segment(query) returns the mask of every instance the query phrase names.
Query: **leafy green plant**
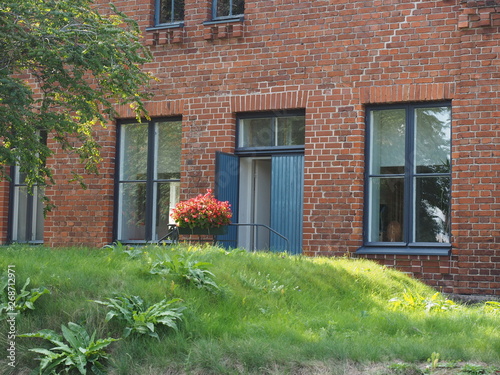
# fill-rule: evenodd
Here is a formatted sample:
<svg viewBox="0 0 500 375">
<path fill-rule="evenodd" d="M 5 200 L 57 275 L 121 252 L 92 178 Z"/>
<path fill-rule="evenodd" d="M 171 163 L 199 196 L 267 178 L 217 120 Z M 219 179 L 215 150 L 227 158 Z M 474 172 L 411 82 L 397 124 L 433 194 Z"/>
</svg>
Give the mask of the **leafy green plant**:
<svg viewBox="0 0 500 375">
<path fill-rule="evenodd" d="M 448 299 L 443 298 L 442 294 L 438 292 L 434 293 L 431 297 L 425 297 L 417 293 L 413 293 L 406 291 L 399 297 L 395 297 L 389 300 L 390 308 L 395 311 L 397 310 L 408 311 L 424 310 L 428 312 L 433 311 L 447 311 L 455 309 L 459 307 L 456 303 Z"/>
<path fill-rule="evenodd" d="M 156 331 L 156 326 L 160 325 L 172 328 L 178 330 L 177 322 L 182 320 L 184 307 L 179 307 L 173 308 L 172 305 L 180 301 L 180 299 L 173 299 L 169 301 L 165 299 L 159 302 L 149 306 L 138 296 L 131 296 L 124 295 L 113 298 L 107 298 L 107 301 L 102 301 L 94 300 L 94 302 L 105 306 L 110 309 L 106 316 L 106 322 L 114 318 L 126 324 L 123 334 L 124 337 L 128 337 L 131 333 L 146 334 L 159 339 L 159 337 Z"/>
<path fill-rule="evenodd" d="M 28 291 L 27 288 L 30 283 L 30 278 L 27 278 L 21 290 L 16 290 L 14 286 L 9 284 L 9 280 L 6 275 L 1 278 L 0 309 L 0 321 L 7 317 L 6 312 L 22 312 L 29 309 L 34 310 L 35 308 L 34 303 L 42 295 L 51 293 L 46 287 L 34 288 Z"/>
<path fill-rule="evenodd" d="M 206 262 L 194 261 L 179 254 L 174 254 L 170 256 L 167 254 L 162 254 L 161 258 L 151 264 L 150 274 L 168 275 L 169 274 L 182 279 L 193 284 L 198 288 L 203 288 L 215 292 L 219 290 L 219 287 L 213 279 L 216 276 L 206 268 L 213 264 Z"/>
<path fill-rule="evenodd" d="M 69 322 L 67 326 L 61 325 L 62 336 L 52 330 L 48 329 L 41 330 L 35 333 L 31 333 L 19 335 L 21 337 L 41 338 L 47 340 L 55 346 L 49 349 L 43 348 L 35 348 L 29 350 L 41 355 L 39 369 L 39 375 L 68 374 L 74 373 L 85 374 L 93 374 L 98 375 L 107 373 L 103 361 L 108 358 L 107 354 L 104 348 L 113 342 L 120 339 L 108 338 L 95 340 L 96 331 L 90 337 L 85 328 L 73 322 Z"/>
</svg>

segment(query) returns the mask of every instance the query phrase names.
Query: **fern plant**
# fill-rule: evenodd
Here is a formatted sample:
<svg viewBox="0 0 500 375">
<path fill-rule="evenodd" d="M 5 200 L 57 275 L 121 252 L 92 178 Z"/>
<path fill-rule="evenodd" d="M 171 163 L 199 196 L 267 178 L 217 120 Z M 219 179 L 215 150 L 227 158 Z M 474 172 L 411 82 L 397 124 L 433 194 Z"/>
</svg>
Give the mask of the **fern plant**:
<svg viewBox="0 0 500 375">
<path fill-rule="evenodd" d="M 150 271 L 151 274 L 167 275 L 169 274 L 182 279 L 189 283 L 191 283 L 198 288 L 206 289 L 212 292 L 217 292 L 219 287 L 214 280 L 215 275 L 206 268 L 213 264 L 206 262 L 194 261 L 179 254 L 174 254 L 170 256 L 164 253 L 157 261 L 153 262 Z"/>
<path fill-rule="evenodd" d="M 123 295 L 113 298 L 107 298 L 107 301 L 93 300 L 97 303 L 105 306 L 110 309 L 106 316 L 106 322 L 114 318 L 126 324 L 122 335 L 127 338 L 131 333 L 146 334 L 159 339 L 156 329 L 157 325 L 168 327 L 177 331 L 178 327 L 177 323 L 182 320 L 184 307 L 170 307 L 174 304 L 180 301 L 180 299 L 173 299 L 169 301 L 165 299 L 159 302 L 149 306 L 138 296 L 131 296 Z"/>
<path fill-rule="evenodd" d="M 5 275 L 1 278 L 0 307 L 0 320 L 7 318 L 7 312 L 22 312 L 29 309 L 34 310 L 35 309 L 34 302 L 40 297 L 45 294 L 49 294 L 51 292 L 45 287 L 34 288 L 30 290 L 27 290 L 28 286 L 30 283 L 30 278 L 27 278 L 23 286 L 20 290 L 15 290 L 15 286 L 9 285 L 9 279 Z M 14 300 L 12 299 L 12 295 L 14 296 Z M 11 293 L 15 291 L 15 294 Z"/>
<path fill-rule="evenodd" d="M 94 331 L 92 335 L 88 334 L 85 328 L 73 322 L 69 322 L 67 326 L 61 325 L 62 335 L 59 334 L 52 330 L 48 329 L 41 330 L 35 333 L 31 333 L 19 335 L 21 337 L 41 338 L 50 342 L 54 345 L 51 349 L 41 348 L 36 348 L 30 349 L 30 351 L 41 354 L 40 363 L 37 374 L 44 375 L 71 374 L 75 373 L 100 375 L 108 373 L 103 363 L 108 357 L 104 348 L 120 339 L 108 338 L 95 340 L 96 332 Z"/>
</svg>

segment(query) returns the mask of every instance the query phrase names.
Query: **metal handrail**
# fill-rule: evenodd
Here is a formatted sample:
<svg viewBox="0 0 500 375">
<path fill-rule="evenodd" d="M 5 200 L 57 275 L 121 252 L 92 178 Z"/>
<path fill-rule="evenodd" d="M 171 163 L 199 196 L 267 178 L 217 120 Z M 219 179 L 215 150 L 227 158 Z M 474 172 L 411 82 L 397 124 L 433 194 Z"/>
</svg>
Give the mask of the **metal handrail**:
<svg viewBox="0 0 500 375">
<path fill-rule="evenodd" d="M 264 224 L 250 223 L 230 223 L 229 226 L 241 226 L 258 227 L 262 227 L 268 230 L 281 238 L 286 241 L 286 249 L 290 249 L 290 244 L 289 239 L 272 228 Z M 179 239 L 179 233 L 178 228 L 175 224 L 168 225 L 169 230 L 166 235 L 165 235 L 156 242 L 160 243 L 166 239 L 170 238 L 171 243 L 177 243 Z"/>
<path fill-rule="evenodd" d="M 173 224 L 169 224 L 168 226 L 169 230 L 168 230 L 166 235 L 165 235 L 157 241 L 159 243 L 158 244 L 168 238 L 170 238 L 170 241 L 173 243 L 177 243 L 179 238 L 179 233 L 177 225 Z"/>
<path fill-rule="evenodd" d="M 231 223 L 228 225 L 233 226 L 245 226 L 258 227 L 262 227 L 277 235 L 286 241 L 287 246 L 285 247 L 290 250 L 290 246 L 288 238 L 284 236 L 272 228 L 264 224 L 250 223 Z"/>
</svg>

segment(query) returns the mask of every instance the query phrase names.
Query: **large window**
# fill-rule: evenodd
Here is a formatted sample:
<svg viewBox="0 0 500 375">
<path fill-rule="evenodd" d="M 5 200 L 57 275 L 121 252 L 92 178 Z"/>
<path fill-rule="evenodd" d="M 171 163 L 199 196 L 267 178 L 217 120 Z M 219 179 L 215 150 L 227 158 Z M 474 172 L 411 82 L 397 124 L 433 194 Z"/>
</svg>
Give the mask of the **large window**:
<svg viewBox="0 0 500 375">
<path fill-rule="evenodd" d="M 447 104 L 440 103 L 367 108 L 367 132 L 368 136 L 367 155 L 365 229 L 365 245 L 360 252 L 405 252 L 446 254 L 450 247 L 450 199 L 451 177 L 450 145 L 451 139 L 451 107 Z"/>
<path fill-rule="evenodd" d="M 43 194 L 43 189 L 35 185 L 29 190 L 25 180 L 25 174 L 20 172 L 19 168 L 14 167 L 13 170 L 11 201 L 10 230 L 10 238 L 12 242 L 25 243 L 43 243 L 44 218 L 43 213 L 43 204 L 42 200 Z"/>
<path fill-rule="evenodd" d="M 212 6 L 213 20 L 223 19 L 227 19 L 238 18 L 242 16 L 244 12 L 244 0 L 213 0 Z"/>
<path fill-rule="evenodd" d="M 122 242 L 135 242 L 156 241 L 167 233 L 167 225 L 173 223 L 170 214 L 172 209 L 179 199 L 181 144 L 181 121 L 177 119 L 173 120 L 169 119 L 139 123 L 124 123 L 120 125 L 119 146 L 119 154 L 117 176 L 117 200 L 116 239 Z"/>
<path fill-rule="evenodd" d="M 184 21 L 184 0 L 155 0 L 155 26 L 170 25 L 168 24 L 177 25 Z"/>
</svg>

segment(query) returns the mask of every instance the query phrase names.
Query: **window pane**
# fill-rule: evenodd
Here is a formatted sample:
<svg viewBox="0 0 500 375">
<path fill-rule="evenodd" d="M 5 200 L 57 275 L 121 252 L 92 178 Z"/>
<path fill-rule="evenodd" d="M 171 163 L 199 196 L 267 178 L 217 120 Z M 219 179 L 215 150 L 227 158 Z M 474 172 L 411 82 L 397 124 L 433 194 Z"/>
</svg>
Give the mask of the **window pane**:
<svg viewBox="0 0 500 375">
<path fill-rule="evenodd" d="M 293 117 L 284 117 L 278 118 L 277 146 L 300 145 L 304 145 L 305 141 L 305 120 L 304 116 L 295 116 Z"/>
<path fill-rule="evenodd" d="M 371 203 L 369 211 L 369 223 L 368 242 L 401 242 L 404 238 L 403 230 L 404 226 L 404 182 L 403 178 L 370 178 L 369 199 Z"/>
<path fill-rule="evenodd" d="M 450 151 L 451 129 L 451 109 L 448 107 L 435 107 L 433 108 L 417 108 L 415 111 L 415 123 L 416 151 L 415 155 L 416 161 L 416 169 L 417 173 L 446 173 L 450 172 Z"/>
<path fill-rule="evenodd" d="M 163 24 L 164 23 L 177 22 L 184 20 L 184 0 L 160 0 L 160 10 L 159 22 Z M 173 12 L 172 9 L 172 2 L 173 4 Z"/>
<path fill-rule="evenodd" d="M 37 241 L 43 241 L 44 221 L 43 211 L 44 205 L 42 199 L 43 194 L 43 190 L 35 186 L 35 194 L 33 197 L 34 212 L 33 213 L 33 222 L 32 226 L 33 230 L 33 235 L 32 240 Z"/>
<path fill-rule="evenodd" d="M 119 195 L 121 210 L 119 220 L 119 240 L 145 240 L 146 208 L 146 183 L 123 183 L 125 184 L 120 184 Z"/>
<path fill-rule="evenodd" d="M 155 162 L 156 166 L 155 171 L 155 179 L 180 179 L 181 159 L 181 132 L 182 122 L 178 121 L 166 122 L 157 123 L 156 132 L 157 136 Z"/>
<path fill-rule="evenodd" d="M 274 137 L 274 122 L 272 118 L 254 118 L 252 119 L 241 119 L 240 124 L 239 147 L 270 147 L 275 146 Z"/>
<path fill-rule="evenodd" d="M 42 193 L 35 186 L 33 195 L 29 194 L 26 186 L 20 186 L 14 188 L 14 209 L 13 216 L 15 220 L 13 227 L 12 240 L 18 242 L 43 241 L 43 235 L 44 223 Z"/>
<path fill-rule="evenodd" d="M 404 109 L 390 109 L 388 110 L 377 110 L 371 111 L 371 159 L 370 174 L 403 174 L 405 162 L 405 127 L 406 114 Z"/>
<path fill-rule="evenodd" d="M 145 180 L 147 172 L 148 133 L 148 123 L 144 124 L 124 124 L 121 128 L 121 147 L 120 151 L 121 157 L 120 180 Z"/>
<path fill-rule="evenodd" d="M 167 224 L 174 224 L 175 222 L 170 215 L 173 209 L 180 199 L 180 182 L 169 182 L 167 183 L 157 183 L 156 208 L 155 219 L 156 217 L 155 232 L 152 237 L 157 240 L 164 236 L 167 232 Z"/>
<path fill-rule="evenodd" d="M 28 195 L 26 186 L 15 187 L 15 198 L 14 217 L 16 222 L 13 228 L 13 241 L 20 242 L 27 242 L 30 240 L 27 233 L 28 208 Z"/>
<path fill-rule="evenodd" d="M 213 1 L 217 1 L 216 12 L 216 17 L 223 17 L 231 15 L 230 12 L 230 0 L 215 0 Z"/>
<path fill-rule="evenodd" d="M 233 6 L 232 15 L 239 15 L 244 14 L 244 0 L 233 0 Z"/>
<path fill-rule="evenodd" d="M 448 177 L 417 177 L 415 185 L 416 217 L 414 218 L 415 226 L 415 241 L 420 242 L 437 242 L 450 243 L 450 193 L 451 179 Z"/>
</svg>

